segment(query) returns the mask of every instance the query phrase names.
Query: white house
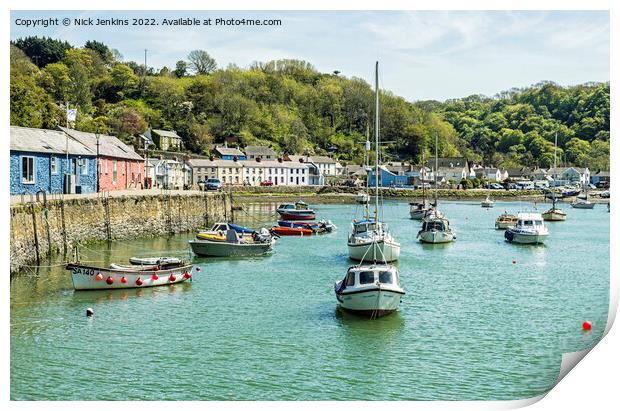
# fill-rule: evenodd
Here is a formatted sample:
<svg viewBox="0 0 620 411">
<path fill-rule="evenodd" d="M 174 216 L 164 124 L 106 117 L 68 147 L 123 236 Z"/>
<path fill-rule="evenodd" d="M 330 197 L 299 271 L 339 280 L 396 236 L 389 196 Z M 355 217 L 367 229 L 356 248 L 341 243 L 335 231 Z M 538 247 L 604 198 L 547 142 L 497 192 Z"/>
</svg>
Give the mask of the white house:
<svg viewBox="0 0 620 411">
<path fill-rule="evenodd" d="M 569 167 L 558 167 L 556 168 L 550 168 L 547 173 L 552 176 L 557 184 L 577 183 L 584 184 L 589 184 L 590 180 L 590 170 L 586 167 L 587 168 Z"/>
<path fill-rule="evenodd" d="M 150 179 L 152 187 L 168 189 L 182 189 L 184 185 L 189 182 L 189 167 L 185 166 L 179 161 L 172 159 L 149 159 L 146 164 L 146 169 L 145 173 L 148 179 Z"/>
<path fill-rule="evenodd" d="M 492 181 L 502 181 L 502 172 L 497 168 L 480 168 L 475 171 L 475 176 L 481 180 Z"/>
<path fill-rule="evenodd" d="M 309 165 L 301 162 L 269 161 L 253 161 L 247 160 L 243 162 L 243 183 L 252 186 L 260 185 L 261 182 L 269 181 L 275 185 L 283 185 L 292 186 L 309 185 Z"/>
</svg>

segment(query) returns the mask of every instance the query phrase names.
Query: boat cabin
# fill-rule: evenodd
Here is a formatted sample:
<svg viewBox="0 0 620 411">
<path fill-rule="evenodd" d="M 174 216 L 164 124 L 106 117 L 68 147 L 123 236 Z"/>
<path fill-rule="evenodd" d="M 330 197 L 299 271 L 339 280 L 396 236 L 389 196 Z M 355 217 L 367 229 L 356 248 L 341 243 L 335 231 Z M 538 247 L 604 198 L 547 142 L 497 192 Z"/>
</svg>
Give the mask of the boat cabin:
<svg viewBox="0 0 620 411">
<path fill-rule="evenodd" d="M 363 233 L 369 231 L 373 231 L 377 230 L 377 226 L 376 221 L 372 220 L 362 220 L 360 221 L 354 221 L 353 224 L 353 232 L 354 234 L 358 234 Z"/>
<path fill-rule="evenodd" d="M 432 220 L 427 220 L 423 221 L 422 228 L 423 231 L 429 231 L 433 230 L 438 231 L 445 231 L 449 230 L 449 225 L 448 220 L 442 219 L 430 219 Z"/>
<path fill-rule="evenodd" d="M 539 228 L 545 225 L 541 214 L 533 213 L 519 213 L 516 228 L 526 228 L 524 229 Z"/>
<path fill-rule="evenodd" d="M 350 288 L 355 288 L 367 286 L 382 285 L 388 285 L 399 286 L 399 276 L 398 272 L 394 267 L 382 266 L 373 266 L 369 267 L 350 267 L 343 281 L 343 289 Z"/>
</svg>

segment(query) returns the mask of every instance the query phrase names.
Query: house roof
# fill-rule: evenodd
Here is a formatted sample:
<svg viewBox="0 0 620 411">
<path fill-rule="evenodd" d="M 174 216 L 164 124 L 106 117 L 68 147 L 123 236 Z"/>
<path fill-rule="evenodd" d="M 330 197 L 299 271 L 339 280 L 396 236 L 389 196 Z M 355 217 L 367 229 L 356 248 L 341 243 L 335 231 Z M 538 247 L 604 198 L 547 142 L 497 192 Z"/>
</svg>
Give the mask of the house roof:
<svg viewBox="0 0 620 411">
<path fill-rule="evenodd" d="M 574 167 L 557 167 L 555 168 L 550 168 L 548 171 L 549 174 L 562 174 L 566 172 L 568 170 L 572 169 L 576 171 L 581 174 L 585 172 L 586 168 Z"/>
<path fill-rule="evenodd" d="M 130 147 L 125 144 L 116 137 L 103 134 L 99 134 L 99 155 L 105 157 L 128 159 L 140 161 L 144 159 Z M 93 133 L 84 132 L 62 127 L 58 128 L 70 136 L 75 140 L 78 141 L 90 149 L 92 152 L 97 153 L 97 135 Z"/>
<path fill-rule="evenodd" d="M 610 171 L 600 170 L 595 173 L 594 174 L 594 175 L 598 176 L 602 176 L 609 177 L 610 175 Z"/>
<path fill-rule="evenodd" d="M 232 160 L 224 160 L 216 158 L 214 160 L 208 159 L 190 159 L 187 163 L 192 167 L 230 167 L 241 168 L 242 166 L 241 162 Z"/>
<path fill-rule="evenodd" d="M 231 148 L 219 146 L 215 148 L 215 151 L 221 155 L 227 155 L 240 157 L 243 156 L 245 157 L 245 154 L 238 149 L 236 148 Z"/>
<path fill-rule="evenodd" d="M 248 146 L 245 148 L 245 152 L 247 156 L 253 155 L 254 156 L 276 156 L 276 152 L 271 148 L 267 146 Z"/>
<path fill-rule="evenodd" d="M 66 154 L 68 142 L 68 152 L 72 155 L 95 156 L 96 152 L 92 151 L 85 145 L 68 137 L 65 133 L 55 130 L 51 130 L 11 126 L 10 131 L 10 150 L 18 151 L 57 154 Z"/>
<path fill-rule="evenodd" d="M 467 159 L 464 157 L 446 157 L 444 158 L 437 158 L 437 164 L 439 168 L 446 167 L 463 167 L 467 166 Z M 435 168 L 435 159 L 429 159 L 426 164 L 427 166 Z"/>
<path fill-rule="evenodd" d="M 335 164 L 336 162 L 336 160 L 326 156 L 311 156 L 309 160 L 315 163 L 328 164 Z"/>
<path fill-rule="evenodd" d="M 151 131 L 161 136 L 175 138 L 181 139 L 181 137 L 174 131 L 163 130 L 157 129 L 152 129 Z"/>
</svg>

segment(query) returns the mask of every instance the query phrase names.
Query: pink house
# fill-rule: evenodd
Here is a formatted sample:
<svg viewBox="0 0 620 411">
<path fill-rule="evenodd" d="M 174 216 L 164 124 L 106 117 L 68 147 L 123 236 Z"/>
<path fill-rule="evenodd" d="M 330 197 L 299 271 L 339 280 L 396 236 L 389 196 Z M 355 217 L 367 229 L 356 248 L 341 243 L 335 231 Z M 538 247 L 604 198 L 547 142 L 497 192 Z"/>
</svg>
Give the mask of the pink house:
<svg viewBox="0 0 620 411">
<path fill-rule="evenodd" d="M 59 128 L 71 137 L 91 149 L 94 153 L 98 153 L 98 191 L 105 191 L 131 189 L 142 189 L 144 180 L 144 159 L 139 155 L 129 146 L 120 141 L 117 137 L 101 134 L 88 133 L 60 127 Z"/>
</svg>

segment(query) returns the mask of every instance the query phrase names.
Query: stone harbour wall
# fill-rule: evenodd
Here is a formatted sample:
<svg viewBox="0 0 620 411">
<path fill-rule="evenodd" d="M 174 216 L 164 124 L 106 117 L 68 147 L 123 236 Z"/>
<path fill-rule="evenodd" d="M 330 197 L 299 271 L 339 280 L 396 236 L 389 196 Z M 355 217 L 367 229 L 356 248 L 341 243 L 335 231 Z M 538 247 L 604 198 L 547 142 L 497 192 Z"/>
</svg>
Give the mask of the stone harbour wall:
<svg viewBox="0 0 620 411">
<path fill-rule="evenodd" d="M 212 224 L 215 220 L 232 219 L 232 204 L 230 195 L 222 192 L 178 194 L 133 195 L 113 197 L 105 196 L 71 199 L 60 199 L 16 204 L 11 206 L 10 215 L 10 242 L 11 274 L 28 265 L 38 265 L 46 256 L 66 252 L 70 253 L 73 245 L 80 242 L 107 241 L 142 236 L 159 236 L 191 231 Z"/>
</svg>

